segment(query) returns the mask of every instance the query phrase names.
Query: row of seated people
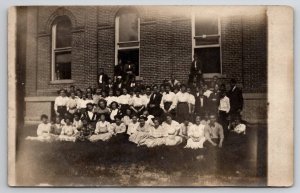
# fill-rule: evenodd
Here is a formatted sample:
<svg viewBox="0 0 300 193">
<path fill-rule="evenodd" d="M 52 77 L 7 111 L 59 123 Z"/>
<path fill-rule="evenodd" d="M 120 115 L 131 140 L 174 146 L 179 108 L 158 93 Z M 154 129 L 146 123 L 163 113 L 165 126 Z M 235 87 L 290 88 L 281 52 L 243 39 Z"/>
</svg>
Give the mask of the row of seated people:
<svg viewBox="0 0 300 193">
<path fill-rule="evenodd" d="M 131 116 L 123 115 L 115 115 L 115 121 L 111 123 L 106 120 L 105 114 L 100 114 L 99 120 L 95 124 L 87 119 L 84 115 L 81 116 L 76 112 L 73 119 L 70 115 L 66 116 L 62 119 L 58 116 L 53 123 L 49 123 L 47 115 L 41 115 L 41 122 L 38 126 L 37 131 L 37 137 L 30 136 L 25 139 L 45 142 L 62 141 L 69 141 L 73 142 L 82 141 L 88 141 L 92 142 L 103 141 L 112 141 L 121 142 L 128 141 L 136 144 L 140 146 L 154 147 L 164 145 L 169 146 L 173 146 L 185 143 L 185 148 L 198 149 L 205 147 L 223 147 L 224 135 L 223 127 L 216 120 L 216 115 L 210 115 L 208 119 L 204 119 L 199 116 L 196 116 L 193 122 L 186 120 L 181 124 L 174 120 L 173 119 L 171 114 L 166 114 L 163 123 L 159 119 L 143 113 L 143 115 L 132 114 Z M 235 138 L 246 134 L 246 125 L 242 123 L 240 118 L 237 117 L 232 123 L 230 127 L 226 128 Z"/>
</svg>

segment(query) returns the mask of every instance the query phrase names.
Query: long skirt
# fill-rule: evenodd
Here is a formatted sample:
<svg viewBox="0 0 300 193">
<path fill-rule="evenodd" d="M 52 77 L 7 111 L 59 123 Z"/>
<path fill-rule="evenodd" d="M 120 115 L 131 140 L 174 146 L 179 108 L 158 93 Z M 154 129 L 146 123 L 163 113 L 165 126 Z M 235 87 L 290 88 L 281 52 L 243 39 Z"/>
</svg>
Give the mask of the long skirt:
<svg viewBox="0 0 300 193">
<path fill-rule="evenodd" d="M 165 145 L 169 146 L 173 146 L 178 145 L 183 142 L 183 141 L 182 137 L 173 135 L 170 135 L 166 137 Z"/>
<path fill-rule="evenodd" d="M 136 132 L 129 137 L 129 141 L 130 141 L 137 144 L 138 145 L 145 145 L 145 142 L 148 137 L 149 137 L 149 133 L 145 132 L 137 132 L 139 131 Z"/>
<path fill-rule="evenodd" d="M 57 113 L 58 113 L 60 117 L 64 118 L 65 114 L 67 113 L 67 109 L 66 106 L 58 106 L 57 109 Z"/>
<path fill-rule="evenodd" d="M 65 141 L 74 142 L 76 141 L 76 136 L 69 136 L 65 135 L 61 135 L 57 138 L 61 141 Z"/>
<path fill-rule="evenodd" d="M 203 145 L 206 139 L 204 138 L 206 137 L 201 137 L 196 139 L 190 138 L 187 140 L 187 144 L 186 144 L 185 148 L 198 149 L 204 148 L 203 147 Z"/>
<path fill-rule="evenodd" d="M 177 105 L 177 111 L 176 113 L 177 117 L 177 121 L 180 123 L 184 122 L 185 120 L 189 120 L 189 107 L 187 102 L 179 102 Z"/>
<path fill-rule="evenodd" d="M 108 141 L 112 136 L 112 134 L 108 132 L 106 133 L 96 134 L 92 135 L 89 139 L 91 142 L 104 141 Z"/>
<path fill-rule="evenodd" d="M 34 141 L 47 142 L 52 142 L 58 140 L 58 135 L 50 134 L 45 134 L 47 133 L 43 134 L 40 136 L 35 136 L 37 137 L 30 136 L 26 137 L 26 140 Z"/>
<path fill-rule="evenodd" d="M 151 137 L 147 138 L 145 141 L 145 145 L 150 148 L 153 147 L 164 145 L 166 142 L 166 138 L 164 137 L 157 138 Z"/>
</svg>

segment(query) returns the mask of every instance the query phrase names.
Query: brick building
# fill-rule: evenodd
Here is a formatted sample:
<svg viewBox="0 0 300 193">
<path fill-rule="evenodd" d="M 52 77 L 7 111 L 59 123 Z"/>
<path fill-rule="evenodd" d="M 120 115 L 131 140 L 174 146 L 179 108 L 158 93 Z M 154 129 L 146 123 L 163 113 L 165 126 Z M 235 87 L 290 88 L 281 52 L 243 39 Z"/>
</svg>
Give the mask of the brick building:
<svg viewBox="0 0 300 193">
<path fill-rule="evenodd" d="M 161 83 L 173 73 L 180 82 L 187 82 L 189 70 L 194 55 L 198 55 L 204 62 L 204 77 L 208 82 L 213 76 L 217 76 L 228 84 L 230 78 L 235 78 L 243 89 L 245 102 L 243 115 L 246 120 L 254 123 L 266 121 L 267 99 L 267 21 L 266 10 L 262 7 L 241 7 L 231 8 L 224 6 L 212 9 L 208 7 L 192 6 L 93 6 L 80 7 L 78 6 L 48 7 L 19 7 L 17 22 L 17 56 L 18 98 L 19 106 L 25 110 L 17 113 L 20 121 L 24 117 L 25 122 L 37 121 L 42 113 L 51 114 L 54 100 L 58 89 L 67 88 L 71 85 L 82 88 L 97 85 L 97 73 L 99 68 L 103 68 L 108 75 L 113 76 L 113 70 L 119 59 L 130 60 L 137 64 L 137 76 L 146 83 Z"/>
</svg>

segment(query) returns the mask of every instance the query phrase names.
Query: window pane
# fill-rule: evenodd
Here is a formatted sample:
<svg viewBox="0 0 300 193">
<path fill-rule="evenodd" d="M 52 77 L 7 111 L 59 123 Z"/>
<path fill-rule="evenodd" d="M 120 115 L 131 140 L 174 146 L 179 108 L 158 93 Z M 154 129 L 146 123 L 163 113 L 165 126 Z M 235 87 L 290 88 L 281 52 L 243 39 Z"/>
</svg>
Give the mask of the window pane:
<svg viewBox="0 0 300 193">
<path fill-rule="evenodd" d="M 119 16 L 119 42 L 136 41 L 138 41 L 138 17 L 136 13 L 124 13 Z"/>
<path fill-rule="evenodd" d="M 68 18 L 64 18 L 59 20 L 58 21 L 56 25 L 56 48 L 71 47 L 71 26 L 72 28 L 70 20 Z"/>
<path fill-rule="evenodd" d="M 56 77 L 54 77 L 58 80 L 65 79 L 71 79 L 71 52 L 65 52 L 63 53 L 55 53 L 55 71 Z"/>
<path fill-rule="evenodd" d="M 218 34 L 218 18 L 214 17 L 212 17 L 196 15 L 195 20 L 195 34 L 196 36 L 205 35 L 211 35 Z"/>
<path fill-rule="evenodd" d="M 203 73 L 221 73 L 220 56 L 220 47 L 215 47 L 217 48 L 198 48 L 194 50 L 196 55 L 198 56 L 200 62 L 202 63 L 203 67 Z"/>
<path fill-rule="evenodd" d="M 203 38 L 201 37 L 197 37 L 195 40 L 195 44 L 196 46 L 205 45 L 219 44 L 219 36 L 215 36 L 213 37 L 207 37 Z"/>
<path fill-rule="evenodd" d="M 135 67 L 135 75 L 138 76 L 139 76 L 139 49 L 131 49 L 129 50 L 119 50 L 118 53 L 118 58 L 121 59 L 122 63 L 122 65 L 125 65 L 128 61 L 134 65 Z"/>
</svg>

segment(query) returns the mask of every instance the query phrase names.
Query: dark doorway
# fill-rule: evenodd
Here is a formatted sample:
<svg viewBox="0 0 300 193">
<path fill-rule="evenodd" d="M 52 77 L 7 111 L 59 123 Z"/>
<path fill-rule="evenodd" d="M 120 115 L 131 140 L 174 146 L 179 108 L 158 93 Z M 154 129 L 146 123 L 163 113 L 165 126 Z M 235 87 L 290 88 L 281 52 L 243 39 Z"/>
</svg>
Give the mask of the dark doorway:
<svg viewBox="0 0 300 193">
<path fill-rule="evenodd" d="M 129 60 L 135 65 L 135 75 L 138 76 L 139 76 L 139 49 L 128 49 L 124 50 L 119 50 L 118 53 L 118 59 L 121 59 L 123 65 L 127 63 L 128 59 Z"/>
</svg>

